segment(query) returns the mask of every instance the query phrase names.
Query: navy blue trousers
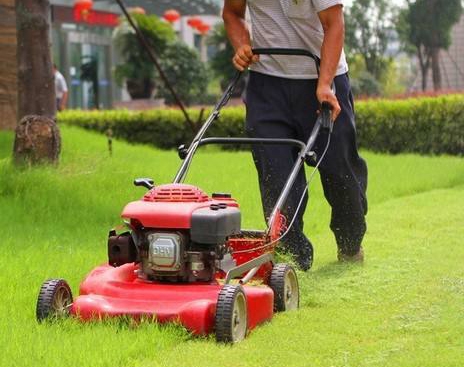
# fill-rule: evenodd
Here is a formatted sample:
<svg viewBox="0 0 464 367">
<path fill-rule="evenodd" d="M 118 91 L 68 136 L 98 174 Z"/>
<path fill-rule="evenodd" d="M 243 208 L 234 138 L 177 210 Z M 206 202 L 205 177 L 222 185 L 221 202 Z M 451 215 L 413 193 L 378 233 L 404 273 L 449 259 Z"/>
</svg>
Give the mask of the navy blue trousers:
<svg viewBox="0 0 464 367">
<path fill-rule="evenodd" d="M 319 168 L 324 194 L 331 207 L 331 220 L 330 227 L 334 234 L 340 252 L 351 256 L 358 252 L 366 229 L 365 216 L 367 212 L 367 165 L 359 155 L 357 149 L 353 99 L 347 74 L 335 77 L 336 92 L 342 111 L 335 123 L 330 146 L 324 159 Z M 316 96 L 317 80 L 299 80 L 276 77 L 251 71 L 245 99 L 247 108 L 246 127 L 247 134 L 252 137 L 263 138 L 288 138 L 301 140 L 306 143 L 317 118 L 318 103 Z M 268 145 L 253 145 L 252 151 L 259 178 L 259 184 L 265 218 L 269 217 L 297 157 L 298 149 L 286 146 Z M 296 260 L 303 269 L 310 269 L 313 258 L 313 247 L 303 232 L 303 216 L 307 203 L 307 194 L 293 225 L 283 242 L 284 247 L 294 255 Z M 305 173 L 302 168 L 286 205 L 284 212 L 288 222 L 292 219 L 306 185 Z M 321 131 L 314 149 L 320 158 L 327 143 L 327 132 Z"/>
</svg>

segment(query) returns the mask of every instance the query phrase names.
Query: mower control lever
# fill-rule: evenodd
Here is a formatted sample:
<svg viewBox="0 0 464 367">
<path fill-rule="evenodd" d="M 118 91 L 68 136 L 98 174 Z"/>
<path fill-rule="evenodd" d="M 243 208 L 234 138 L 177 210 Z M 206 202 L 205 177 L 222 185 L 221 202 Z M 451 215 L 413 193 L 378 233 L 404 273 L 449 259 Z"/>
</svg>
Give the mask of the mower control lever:
<svg viewBox="0 0 464 367">
<path fill-rule="evenodd" d="M 178 147 L 178 155 L 181 160 L 183 160 L 187 157 L 188 153 L 188 147 L 187 147 L 183 144 Z"/>
<path fill-rule="evenodd" d="M 332 106 L 327 102 L 323 102 L 321 105 L 320 111 L 320 115 L 322 119 L 322 127 L 326 129 L 329 129 L 331 133 L 332 132 L 334 123 L 331 116 L 332 112 Z"/>
<path fill-rule="evenodd" d="M 139 178 L 134 180 L 134 185 L 139 187 L 141 186 L 145 187 L 149 190 L 153 189 L 154 187 L 154 180 L 150 178 Z"/>
<path fill-rule="evenodd" d="M 314 166 L 317 164 L 317 160 L 318 158 L 316 152 L 312 151 L 309 151 L 305 156 L 305 162 L 309 165 Z"/>
</svg>

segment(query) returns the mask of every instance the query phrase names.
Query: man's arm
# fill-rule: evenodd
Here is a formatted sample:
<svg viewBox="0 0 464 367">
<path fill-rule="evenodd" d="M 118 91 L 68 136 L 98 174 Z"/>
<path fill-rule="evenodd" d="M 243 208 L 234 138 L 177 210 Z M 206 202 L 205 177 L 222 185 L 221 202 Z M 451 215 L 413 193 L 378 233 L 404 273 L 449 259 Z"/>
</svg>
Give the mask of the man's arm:
<svg viewBox="0 0 464 367">
<path fill-rule="evenodd" d="M 253 55 L 251 46 L 250 35 L 245 22 L 246 0 L 225 0 L 222 14 L 226 31 L 229 39 L 235 51 L 235 54 L 232 61 L 236 68 L 241 71 L 245 70 L 250 64 L 259 60 L 258 55 Z"/>
<path fill-rule="evenodd" d="M 324 30 L 324 38 L 321 53 L 321 64 L 320 75 L 317 90 L 317 97 L 320 103 L 327 102 L 332 106 L 332 117 L 334 121 L 337 118 L 341 110 L 340 106 L 336 97 L 331 89 L 331 84 L 335 76 L 338 67 L 344 44 L 344 23 L 343 10 L 341 5 L 336 5 L 320 12 L 318 14 Z"/>
</svg>

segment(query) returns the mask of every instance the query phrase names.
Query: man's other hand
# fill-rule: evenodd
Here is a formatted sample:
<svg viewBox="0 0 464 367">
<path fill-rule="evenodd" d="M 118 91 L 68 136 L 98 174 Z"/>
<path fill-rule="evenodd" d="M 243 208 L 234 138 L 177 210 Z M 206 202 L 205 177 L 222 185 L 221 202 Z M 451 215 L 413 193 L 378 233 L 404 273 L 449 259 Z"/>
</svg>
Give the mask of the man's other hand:
<svg viewBox="0 0 464 367">
<path fill-rule="evenodd" d="M 341 108 L 339 104 L 338 100 L 336 96 L 329 85 L 318 85 L 316 95 L 317 93 L 317 98 L 320 103 L 326 102 L 330 104 L 332 108 L 332 121 L 335 121 L 340 113 L 341 112 Z"/>
<path fill-rule="evenodd" d="M 244 45 L 242 46 L 241 46 L 237 49 L 232 61 L 236 69 L 240 70 L 238 71 L 243 71 L 248 68 L 251 64 L 259 61 L 259 56 L 253 54 L 252 49 L 250 45 Z"/>
</svg>

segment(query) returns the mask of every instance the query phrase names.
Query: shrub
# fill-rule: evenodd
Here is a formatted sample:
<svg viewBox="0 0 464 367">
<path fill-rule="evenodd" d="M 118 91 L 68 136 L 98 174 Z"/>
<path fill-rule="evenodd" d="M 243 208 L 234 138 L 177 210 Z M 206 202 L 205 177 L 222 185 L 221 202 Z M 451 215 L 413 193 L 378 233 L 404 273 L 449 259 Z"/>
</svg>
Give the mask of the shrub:
<svg viewBox="0 0 464 367">
<path fill-rule="evenodd" d="M 351 79 L 351 83 L 353 94 L 356 96 L 379 96 L 381 93 L 381 87 L 379 83 L 371 73 L 365 71 L 360 73 L 358 77 Z"/>
<path fill-rule="evenodd" d="M 390 153 L 411 152 L 426 154 L 445 154 L 464 155 L 464 95 L 449 95 L 445 96 L 424 98 L 414 98 L 402 100 L 370 100 L 358 102 L 356 106 L 356 120 L 359 146 L 373 151 Z M 185 123 L 181 111 L 173 109 L 139 111 L 114 110 L 110 111 L 64 111 L 59 114 L 59 122 L 103 132 L 112 129 L 114 136 L 131 142 L 150 144 L 162 148 L 175 148 L 179 145 L 187 143 L 192 139 L 192 131 Z M 229 107 L 223 109 L 219 120 L 210 127 L 209 135 L 220 136 L 244 136 L 245 111 L 243 107 Z M 199 118 L 199 110 L 190 109 L 189 113 L 193 122 Z M 204 119 L 210 111 L 206 110 L 204 115 Z"/>
<path fill-rule="evenodd" d="M 121 56 L 122 62 L 115 67 L 115 77 L 118 84 L 121 85 L 125 82 L 129 93 L 132 98 L 150 98 L 155 85 L 155 70 L 152 62 L 146 50 L 141 46 L 137 37 L 127 20 L 122 19 L 120 25 L 114 30 L 113 37 L 116 48 Z M 171 26 L 154 15 L 136 14 L 132 13 L 132 18 L 141 31 L 150 47 L 159 55 L 163 54 L 169 42 L 175 41 L 175 33 Z"/>
<path fill-rule="evenodd" d="M 375 151 L 392 153 L 411 152 L 425 154 L 445 154 L 464 155 L 464 95 L 450 95 L 431 98 L 414 98 L 402 100 L 374 100 L 359 102 L 356 109 L 358 136 L 360 146 Z"/>
<path fill-rule="evenodd" d="M 207 92 L 209 76 L 205 63 L 201 61 L 200 56 L 197 50 L 191 48 L 181 41 L 176 41 L 168 44 L 164 52 L 160 61 L 162 68 L 165 73 L 167 78 L 173 85 L 179 98 L 186 104 L 198 103 Z M 174 105 L 175 101 L 171 93 L 162 82 L 158 88 L 157 96 L 165 99 L 166 104 Z"/>
<path fill-rule="evenodd" d="M 218 77 L 221 89 L 225 90 L 237 72 L 231 61 L 235 53 L 234 49 L 228 39 L 226 31 L 223 23 L 218 23 L 214 28 L 207 40 L 208 45 L 216 47 L 216 51 L 210 60 L 210 66 L 216 77 Z M 237 85 L 233 92 L 233 97 L 240 97 L 242 94 L 246 86 L 245 78 L 242 78 Z"/>
</svg>

